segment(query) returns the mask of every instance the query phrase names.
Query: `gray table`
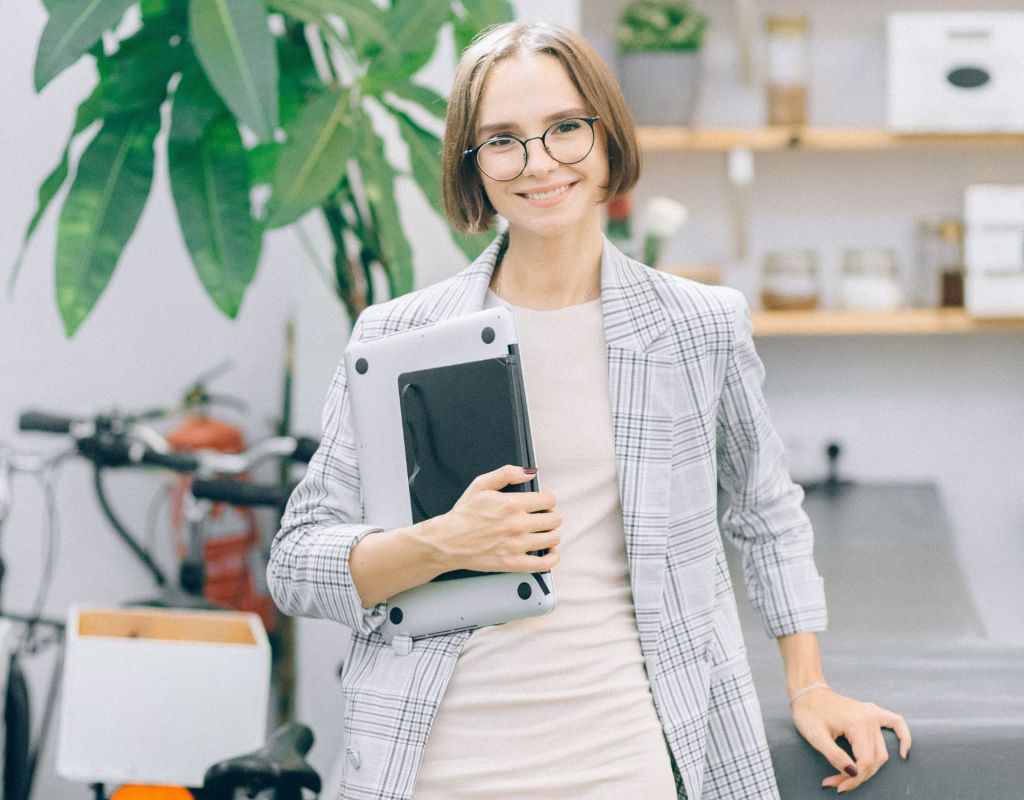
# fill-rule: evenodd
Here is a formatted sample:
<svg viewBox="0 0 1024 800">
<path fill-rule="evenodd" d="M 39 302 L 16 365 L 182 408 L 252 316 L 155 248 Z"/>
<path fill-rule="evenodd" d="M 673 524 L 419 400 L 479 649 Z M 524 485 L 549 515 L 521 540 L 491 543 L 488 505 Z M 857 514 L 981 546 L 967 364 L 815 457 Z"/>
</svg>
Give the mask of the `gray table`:
<svg viewBox="0 0 1024 800">
<path fill-rule="evenodd" d="M 887 734 L 891 762 L 855 793 L 862 800 L 915 797 L 937 800 L 1020 800 L 1024 793 L 1024 650 L 988 642 L 973 596 L 965 580 L 938 492 L 932 485 L 854 485 L 835 495 L 811 493 L 804 505 L 815 526 L 817 563 L 826 583 L 830 618 L 829 631 L 821 636 L 826 675 L 832 687 L 852 696 L 870 700 L 903 714 L 911 727 L 915 743 L 909 761 L 899 759 L 895 735 Z M 777 645 L 769 639 L 747 603 L 740 601 L 740 610 L 783 800 L 822 797 L 821 781 L 833 768 L 799 736 L 791 722 Z M 734 558 L 734 581 L 742 587 Z"/>
</svg>

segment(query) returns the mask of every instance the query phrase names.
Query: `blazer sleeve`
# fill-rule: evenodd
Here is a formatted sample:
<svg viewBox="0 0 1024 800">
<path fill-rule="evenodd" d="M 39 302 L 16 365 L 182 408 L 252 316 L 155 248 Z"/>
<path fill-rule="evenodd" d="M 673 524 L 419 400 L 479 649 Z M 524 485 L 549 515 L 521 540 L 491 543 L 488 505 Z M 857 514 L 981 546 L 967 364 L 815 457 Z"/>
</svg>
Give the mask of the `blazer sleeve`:
<svg viewBox="0 0 1024 800">
<path fill-rule="evenodd" d="M 802 505 L 804 491 L 790 479 L 781 440 L 771 424 L 763 392 L 764 367 L 754 348 L 748 305 L 741 293 L 731 290 L 736 310 L 733 342 L 728 355 L 717 420 L 718 479 L 732 500 L 721 521 L 722 531 L 742 552 L 743 574 L 749 598 L 761 616 L 768 633 L 775 637 L 800 632 L 825 630 L 827 618 L 824 588 L 813 559 L 813 530 Z"/>
<path fill-rule="evenodd" d="M 363 523 L 360 484 L 353 425 L 344 361 L 341 362 L 333 379 L 324 408 L 321 444 L 310 462 L 305 475 L 290 497 L 279 531 L 272 544 L 267 574 L 271 595 L 281 610 L 290 615 L 332 619 L 367 635 L 383 623 L 386 606 L 383 602 L 369 609 L 363 607 L 349 568 L 349 554 L 362 537 L 383 529 Z M 352 340 L 358 340 L 361 323 L 357 322 L 351 334 Z"/>
</svg>

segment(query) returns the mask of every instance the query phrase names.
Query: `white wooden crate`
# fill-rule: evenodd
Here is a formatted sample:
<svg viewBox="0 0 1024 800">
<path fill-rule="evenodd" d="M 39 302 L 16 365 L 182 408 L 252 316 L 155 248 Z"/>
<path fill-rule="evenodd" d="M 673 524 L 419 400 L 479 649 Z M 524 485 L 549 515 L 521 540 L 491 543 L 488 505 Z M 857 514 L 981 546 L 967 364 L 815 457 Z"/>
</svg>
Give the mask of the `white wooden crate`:
<svg viewBox="0 0 1024 800">
<path fill-rule="evenodd" d="M 266 737 L 271 656 L 265 630 L 256 614 L 146 608 L 91 609 L 73 608 L 69 614 L 56 769 L 63 778 L 86 783 L 143 783 L 200 786 L 206 769 L 217 761 L 259 748 Z"/>
</svg>

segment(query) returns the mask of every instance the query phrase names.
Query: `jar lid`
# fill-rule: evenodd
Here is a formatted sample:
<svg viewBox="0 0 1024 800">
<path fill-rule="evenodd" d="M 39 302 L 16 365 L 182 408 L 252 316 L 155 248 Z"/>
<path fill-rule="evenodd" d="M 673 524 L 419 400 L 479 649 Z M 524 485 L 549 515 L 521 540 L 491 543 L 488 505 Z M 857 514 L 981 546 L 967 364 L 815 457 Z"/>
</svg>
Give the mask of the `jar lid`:
<svg viewBox="0 0 1024 800">
<path fill-rule="evenodd" d="M 807 33 L 809 26 L 809 19 L 805 16 L 790 16 L 768 15 L 765 21 L 765 27 L 768 33 L 775 35 L 788 36 L 801 36 Z"/>
<path fill-rule="evenodd" d="M 940 222 L 939 227 L 939 235 L 942 241 L 949 243 L 958 243 L 962 241 L 963 235 L 963 224 L 957 219 L 945 219 Z"/>
</svg>

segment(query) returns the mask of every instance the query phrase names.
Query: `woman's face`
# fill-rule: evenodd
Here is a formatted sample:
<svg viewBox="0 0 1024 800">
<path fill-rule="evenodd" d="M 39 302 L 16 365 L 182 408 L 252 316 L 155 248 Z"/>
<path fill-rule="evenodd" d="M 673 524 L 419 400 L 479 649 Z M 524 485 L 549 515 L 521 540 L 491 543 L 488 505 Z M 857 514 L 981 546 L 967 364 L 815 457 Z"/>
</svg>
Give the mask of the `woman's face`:
<svg viewBox="0 0 1024 800">
<path fill-rule="evenodd" d="M 528 159 L 523 173 L 510 181 L 497 181 L 479 172 L 486 193 L 496 211 L 507 219 L 512 230 L 549 238 L 582 233 L 596 225 L 600 230 L 600 211 L 609 177 L 607 149 L 600 121 L 594 127 L 594 147 L 583 160 L 573 164 L 563 164 L 550 157 L 539 138 L 527 143 Z M 548 54 L 523 54 L 496 63 L 487 77 L 481 97 L 474 144 L 479 144 L 499 134 L 509 134 L 523 140 L 541 136 L 552 124 L 564 119 L 592 116 L 594 112 L 585 102 L 559 60 Z"/>
</svg>

